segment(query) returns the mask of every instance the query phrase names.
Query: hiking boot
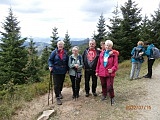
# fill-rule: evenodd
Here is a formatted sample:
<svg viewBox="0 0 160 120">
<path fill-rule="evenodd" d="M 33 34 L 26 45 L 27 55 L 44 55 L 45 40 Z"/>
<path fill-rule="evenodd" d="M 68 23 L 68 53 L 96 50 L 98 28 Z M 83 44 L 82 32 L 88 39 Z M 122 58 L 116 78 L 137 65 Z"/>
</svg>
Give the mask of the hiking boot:
<svg viewBox="0 0 160 120">
<path fill-rule="evenodd" d="M 97 94 L 95 91 L 93 94 L 96 98 Z"/>
<path fill-rule="evenodd" d="M 102 101 L 106 100 L 106 96 L 103 95 L 101 98 Z"/>
<path fill-rule="evenodd" d="M 89 97 L 89 93 L 85 93 L 87 94 L 84 96 Z"/>
<path fill-rule="evenodd" d="M 59 95 L 60 100 L 61 99 L 63 99 L 63 97 L 61 93 Z"/>
<path fill-rule="evenodd" d="M 57 98 L 57 105 L 62 105 L 62 103 L 60 99 L 61 98 Z"/>
<path fill-rule="evenodd" d="M 115 103 L 114 98 L 111 98 L 111 106 Z"/>
</svg>

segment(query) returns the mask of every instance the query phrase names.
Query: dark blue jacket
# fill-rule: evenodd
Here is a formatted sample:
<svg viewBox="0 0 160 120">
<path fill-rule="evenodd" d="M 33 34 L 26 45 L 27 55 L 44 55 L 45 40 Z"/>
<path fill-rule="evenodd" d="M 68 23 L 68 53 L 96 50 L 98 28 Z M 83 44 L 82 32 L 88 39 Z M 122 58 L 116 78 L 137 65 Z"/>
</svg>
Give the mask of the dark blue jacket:
<svg viewBox="0 0 160 120">
<path fill-rule="evenodd" d="M 58 49 L 57 48 L 53 51 L 52 52 L 48 60 L 48 63 L 49 67 L 53 67 L 52 72 L 54 74 L 66 74 L 66 72 L 67 72 L 69 67 L 68 66 L 68 58 L 69 58 L 65 49 L 64 52 L 62 59 L 60 59 L 60 56 L 58 54 Z"/>
</svg>

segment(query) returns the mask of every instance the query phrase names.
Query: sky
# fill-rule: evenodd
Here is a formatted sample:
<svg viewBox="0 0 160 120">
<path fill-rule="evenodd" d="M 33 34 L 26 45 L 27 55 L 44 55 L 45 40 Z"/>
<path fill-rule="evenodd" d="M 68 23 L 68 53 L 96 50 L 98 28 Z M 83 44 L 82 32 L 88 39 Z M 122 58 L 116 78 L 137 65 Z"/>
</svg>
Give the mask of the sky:
<svg viewBox="0 0 160 120">
<path fill-rule="evenodd" d="M 0 32 L 2 29 L 2 23 L 6 20 L 4 19 L 8 16 L 9 10 L 11 6 L 14 16 L 16 16 L 18 21 L 20 22 L 19 25 L 21 28 L 21 35 L 22 37 L 43 38 L 48 38 L 52 36 L 52 32 L 54 27 L 58 28 L 58 36 L 63 39 L 67 31 L 72 41 L 72 38 L 91 38 L 95 30 L 96 31 L 97 31 L 97 27 L 96 27 L 99 20 L 101 13 L 104 17 L 106 21 L 107 22 L 104 23 L 109 24 L 109 18 L 112 18 L 113 14 L 112 13 L 115 8 L 118 2 L 118 6 L 124 6 L 124 3 L 128 1 L 129 0 L 0 0 Z M 160 1 L 158 0 L 133 0 L 137 4 L 138 4 L 137 8 L 142 8 L 142 9 L 141 13 L 143 17 L 145 14 L 150 17 L 151 14 L 155 14 L 153 13 L 158 9 Z"/>
</svg>

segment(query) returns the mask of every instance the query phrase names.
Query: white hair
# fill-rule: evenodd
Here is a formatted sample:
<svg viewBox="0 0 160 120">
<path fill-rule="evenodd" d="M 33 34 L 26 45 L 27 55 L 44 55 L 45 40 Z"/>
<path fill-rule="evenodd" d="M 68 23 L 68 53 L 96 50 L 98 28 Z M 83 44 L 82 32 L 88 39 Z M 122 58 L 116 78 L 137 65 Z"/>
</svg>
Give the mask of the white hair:
<svg viewBox="0 0 160 120">
<path fill-rule="evenodd" d="M 79 50 L 79 47 L 77 46 L 75 46 L 71 49 L 74 50 Z"/>
<path fill-rule="evenodd" d="M 57 42 L 57 45 L 62 44 L 64 45 L 64 41 L 62 40 L 61 40 Z"/>
<path fill-rule="evenodd" d="M 105 46 L 107 44 L 113 46 L 113 42 L 110 40 L 106 40 L 105 42 Z"/>
</svg>

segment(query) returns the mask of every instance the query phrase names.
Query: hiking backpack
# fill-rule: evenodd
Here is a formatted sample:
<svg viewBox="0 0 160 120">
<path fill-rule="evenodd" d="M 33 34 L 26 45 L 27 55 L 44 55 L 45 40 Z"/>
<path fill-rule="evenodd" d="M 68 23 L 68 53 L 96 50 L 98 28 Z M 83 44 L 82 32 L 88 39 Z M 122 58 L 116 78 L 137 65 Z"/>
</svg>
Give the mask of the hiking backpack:
<svg viewBox="0 0 160 120">
<path fill-rule="evenodd" d="M 81 61 L 82 57 L 79 55 L 78 54 L 78 59 L 80 63 L 80 66 L 82 64 Z M 74 59 L 71 55 L 71 64 Z"/>
<path fill-rule="evenodd" d="M 156 58 L 160 58 L 160 52 L 158 48 L 156 47 L 152 47 L 152 49 L 150 50 L 152 50 L 151 54 L 151 58 L 158 59 Z"/>
<path fill-rule="evenodd" d="M 136 60 L 142 60 L 144 58 L 138 54 L 141 52 L 142 52 L 142 48 L 136 47 L 135 47 L 133 56 L 131 57 L 134 58 Z"/>
</svg>

